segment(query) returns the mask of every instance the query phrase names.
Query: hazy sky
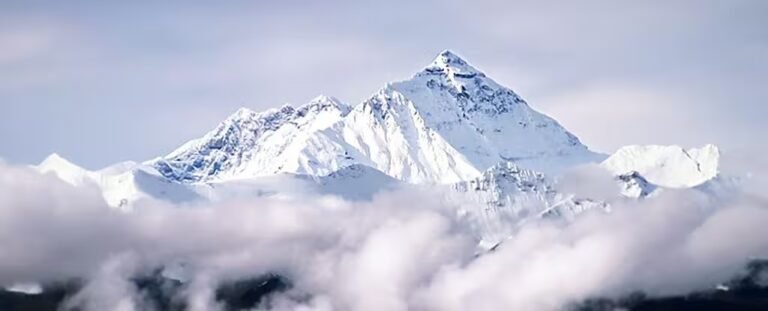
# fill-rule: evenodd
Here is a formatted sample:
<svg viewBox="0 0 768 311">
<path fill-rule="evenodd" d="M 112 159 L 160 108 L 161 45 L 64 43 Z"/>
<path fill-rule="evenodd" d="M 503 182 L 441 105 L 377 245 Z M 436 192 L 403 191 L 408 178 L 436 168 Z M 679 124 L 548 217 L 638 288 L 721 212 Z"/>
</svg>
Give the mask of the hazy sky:
<svg viewBox="0 0 768 311">
<path fill-rule="evenodd" d="M 144 160 L 166 153 L 187 140 L 203 134 L 240 106 L 259 110 L 287 103 L 301 104 L 320 94 L 333 95 L 350 104 L 357 104 L 389 81 L 409 78 L 443 49 L 452 49 L 499 82 L 520 93 L 534 108 L 553 116 L 595 150 L 609 152 L 622 145 L 640 143 L 680 144 L 690 146 L 716 142 L 728 150 L 749 146 L 765 149 L 768 126 L 764 91 L 768 82 L 768 1 L 500 1 L 234 1 L 119 1 L 0 1 L 0 157 L 12 162 L 36 163 L 52 151 L 92 169 L 123 160 Z"/>
</svg>

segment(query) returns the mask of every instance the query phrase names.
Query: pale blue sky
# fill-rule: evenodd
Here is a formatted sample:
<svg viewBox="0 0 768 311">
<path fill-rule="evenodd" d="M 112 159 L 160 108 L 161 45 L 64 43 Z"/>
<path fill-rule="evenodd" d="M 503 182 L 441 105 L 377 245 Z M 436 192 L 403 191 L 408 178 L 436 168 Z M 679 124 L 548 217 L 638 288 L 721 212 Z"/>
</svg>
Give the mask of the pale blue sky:
<svg viewBox="0 0 768 311">
<path fill-rule="evenodd" d="M 608 153 L 623 144 L 648 143 L 695 145 L 714 142 L 730 150 L 750 145 L 764 149 L 768 126 L 764 90 L 768 82 L 768 2 L 759 0 L 705 1 L 504 1 L 500 0 L 454 1 L 162 1 L 29 1 L 0 1 L 0 157 L 14 163 L 36 163 L 53 151 L 91 169 L 125 160 L 144 160 L 166 153 L 187 140 L 203 134 L 241 105 L 259 110 L 287 103 L 301 104 L 320 94 L 332 95 L 355 105 L 389 81 L 408 78 L 444 49 L 452 49 L 494 79 L 518 92 L 535 108 L 553 116 L 594 149 Z"/>
</svg>

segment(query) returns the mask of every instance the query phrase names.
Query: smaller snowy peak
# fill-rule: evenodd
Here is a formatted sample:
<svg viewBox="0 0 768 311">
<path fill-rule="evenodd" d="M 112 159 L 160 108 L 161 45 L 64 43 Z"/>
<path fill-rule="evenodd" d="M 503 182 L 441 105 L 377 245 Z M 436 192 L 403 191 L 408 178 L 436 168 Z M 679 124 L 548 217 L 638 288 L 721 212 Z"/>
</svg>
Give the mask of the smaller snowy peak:
<svg viewBox="0 0 768 311">
<path fill-rule="evenodd" d="M 321 95 L 304 105 L 297 107 L 288 105 L 260 112 L 255 112 L 246 108 L 241 108 L 227 118 L 214 129 L 201 138 L 190 141 L 164 157 L 149 162 L 166 178 L 179 182 L 190 182 L 209 181 L 224 176 L 234 178 L 237 173 L 250 173 L 255 176 L 267 173 L 277 173 L 268 164 L 287 160 L 274 157 L 285 154 L 297 136 L 324 129 L 339 121 L 350 112 L 351 108 L 333 97 Z M 253 164 L 248 167 L 249 161 Z"/>
<path fill-rule="evenodd" d="M 624 175 L 634 172 L 645 178 L 647 182 L 663 187 L 672 188 L 687 188 L 699 185 L 717 176 L 720 153 L 718 148 L 713 145 L 706 145 L 700 148 L 693 148 L 687 149 L 674 145 L 670 146 L 652 145 L 642 146 L 638 144 L 621 148 L 602 163 L 605 168 L 617 175 Z"/>
<path fill-rule="evenodd" d="M 56 153 L 53 153 L 44 159 L 40 164 L 34 167 L 41 173 L 50 173 L 55 175 L 60 179 L 72 185 L 80 185 L 89 178 L 89 171 L 73 163 Z"/>
<path fill-rule="evenodd" d="M 52 153 L 43 160 L 38 166 L 38 168 L 46 168 L 50 167 L 51 168 L 62 167 L 81 168 L 70 161 L 61 156 L 57 153 Z"/>
</svg>

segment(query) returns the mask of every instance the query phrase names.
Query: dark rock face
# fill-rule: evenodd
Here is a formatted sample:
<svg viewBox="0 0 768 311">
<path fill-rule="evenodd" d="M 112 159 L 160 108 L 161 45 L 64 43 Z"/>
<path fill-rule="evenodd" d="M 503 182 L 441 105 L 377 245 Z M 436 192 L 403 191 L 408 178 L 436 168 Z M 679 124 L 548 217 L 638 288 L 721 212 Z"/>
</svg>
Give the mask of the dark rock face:
<svg viewBox="0 0 768 311">
<path fill-rule="evenodd" d="M 714 311 L 729 310 L 737 311 L 742 310 L 748 311 L 768 310 L 768 260 L 758 260 L 748 264 L 745 274 L 723 284 L 723 289 L 714 289 L 710 291 L 693 293 L 682 296 L 658 297 L 648 297 L 640 292 L 618 300 L 603 299 L 599 298 L 588 300 L 573 308 L 573 310 L 586 311 L 630 310 L 645 311 L 670 310 Z"/>
<path fill-rule="evenodd" d="M 242 310 L 251 309 L 257 307 L 260 303 L 264 302 L 266 297 L 273 293 L 285 291 L 291 287 L 290 282 L 286 279 L 280 276 L 274 275 L 266 275 L 266 276 L 238 281 L 225 284 L 220 287 L 216 290 L 215 297 L 216 301 L 222 302 L 227 310 Z"/>
<path fill-rule="evenodd" d="M 66 300 L 77 292 L 81 287 L 78 281 L 66 283 L 54 284 L 45 287 L 42 293 L 33 295 L 8 291 L 0 288 L 0 310 L 7 311 L 54 311 L 58 310 Z"/>
<path fill-rule="evenodd" d="M 268 274 L 260 276 L 222 283 L 215 291 L 215 300 L 219 303 L 228 311 L 253 309 L 266 302 L 269 295 L 291 289 L 290 281 L 278 275 Z M 67 310 L 78 311 L 83 310 L 83 306 L 79 305 L 76 301 L 69 301 L 82 289 L 82 281 L 70 281 L 70 282 L 54 284 L 45 287 L 41 294 L 27 294 L 0 290 L 0 311 L 57 311 L 66 306 Z M 174 311 L 183 311 L 189 309 L 182 295 L 187 286 L 178 281 L 162 277 L 159 272 L 137 277 L 132 280 L 136 290 L 144 300 L 143 305 L 153 310 Z"/>
</svg>

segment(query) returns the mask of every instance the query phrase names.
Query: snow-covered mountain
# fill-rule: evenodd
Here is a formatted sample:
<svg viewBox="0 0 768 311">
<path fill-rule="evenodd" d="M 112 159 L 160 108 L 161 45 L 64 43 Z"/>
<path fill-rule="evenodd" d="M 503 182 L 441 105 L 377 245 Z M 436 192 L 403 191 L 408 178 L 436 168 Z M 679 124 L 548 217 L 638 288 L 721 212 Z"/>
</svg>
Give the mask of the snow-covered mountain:
<svg viewBox="0 0 768 311">
<path fill-rule="evenodd" d="M 288 105 L 260 112 L 242 108 L 227 118 L 210 132 L 179 147 L 167 155 L 140 163 L 123 162 L 95 171 L 86 170 L 54 153 L 34 168 L 76 186 L 94 188 L 101 192 L 107 205 L 128 212 L 135 206 L 153 208 L 153 204 L 136 204 L 143 200 L 162 200 L 185 206 L 235 199 L 246 200 L 256 197 L 318 199 L 336 196 L 348 201 L 368 201 L 381 192 L 401 188 L 425 190 L 451 212 L 477 242 L 478 254 L 494 250 L 523 226 L 542 220 L 567 224 L 588 211 L 605 212 L 621 208 L 619 202 L 656 199 L 658 194 L 671 189 L 688 188 L 701 192 L 706 199 L 727 199 L 740 185 L 741 179 L 721 175 L 719 170 L 720 152 L 714 145 L 688 149 L 678 146 L 626 146 L 609 156 L 593 152 L 553 119 L 534 110 L 512 90 L 500 85 L 450 51 L 444 51 L 430 64 L 409 79 L 388 84 L 355 107 L 351 107 L 330 96 L 320 96 L 298 107 Z M 579 175 L 581 168 L 598 170 L 593 179 L 590 171 L 573 183 L 591 185 L 594 180 L 600 190 L 586 196 L 579 187 L 566 187 L 564 172 Z M 188 283 L 190 275 L 181 261 L 166 263 L 161 275 L 176 282 Z M 7 292 L 34 294 L 43 291 L 39 285 L 21 283 L 5 288 Z M 616 192 L 603 195 L 611 186 Z M 419 208 L 419 201 L 407 208 Z M 592 164 L 572 170 L 581 164 Z"/>
<path fill-rule="evenodd" d="M 194 140 L 152 163 L 165 177 L 182 182 L 192 182 L 246 178 L 283 173 L 326 175 L 350 165 L 367 165 L 395 178 L 409 183 L 453 183 L 476 177 L 491 166 L 502 161 L 513 161 L 519 166 L 551 174 L 572 165 L 602 160 L 603 156 L 590 151 L 573 135 L 552 119 L 534 110 L 513 91 L 500 85 L 450 51 L 443 51 L 432 63 L 408 80 L 388 84 L 365 101 L 352 109 L 331 98 L 322 96 L 299 108 L 288 106 L 259 113 L 248 110 L 240 110 L 202 138 Z"/>
<path fill-rule="evenodd" d="M 348 106 L 333 97 L 320 96 L 297 108 L 289 105 L 260 112 L 240 109 L 208 133 L 181 146 L 167 155 L 141 163 L 122 163 L 97 171 L 87 171 L 54 154 L 36 168 L 41 171 L 55 174 L 73 185 L 94 185 L 101 190 L 108 205 L 128 209 L 140 199 L 158 199 L 176 202 L 212 201 L 255 196 L 279 196 L 336 195 L 352 200 L 367 200 L 379 191 L 417 184 L 444 190 L 445 196 L 457 206 L 457 214 L 476 232 L 482 246 L 489 248 L 508 236 L 520 225 L 532 219 L 552 218 L 569 220 L 588 209 L 608 210 L 611 203 L 577 194 L 561 192 L 554 187 L 561 172 L 580 164 L 597 163 L 615 176 L 617 197 L 645 198 L 664 188 L 696 188 L 709 193 L 726 193 L 731 187 L 731 179 L 718 177 L 719 150 L 711 144 L 698 149 L 686 149 L 676 146 L 630 146 L 622 148 L 609 157 L 591 151 L 553 119 L 534 110 L 513 91 L 499 84 L 450 51 L 444 51 L 431 63 L 409 79 L 388 84 L 355 107 Z"/>
<path fill-rule="evenodd" d="M 408 80 L 388 84 L 353 110 L 343 121 L 312 137 L 318 144 L 334 150 L 333 154 L 351 155 L 350 162 L 357 161 L 378 169 L 394 178 L 413 183 L 453 183 L 479 176 L 482 172 L 501 161 L 514 161 L 518 166 L 548 173 L 552 173 L 571 165 L 599 160 L 602 156 L 589 151 L 578 139 L 552 119 L 534 110 L 513 91 L 500 85 L 450 51 L 443 51 L 431 64 Z"/>
</svg>

